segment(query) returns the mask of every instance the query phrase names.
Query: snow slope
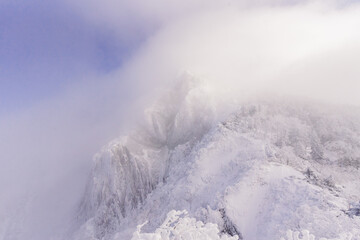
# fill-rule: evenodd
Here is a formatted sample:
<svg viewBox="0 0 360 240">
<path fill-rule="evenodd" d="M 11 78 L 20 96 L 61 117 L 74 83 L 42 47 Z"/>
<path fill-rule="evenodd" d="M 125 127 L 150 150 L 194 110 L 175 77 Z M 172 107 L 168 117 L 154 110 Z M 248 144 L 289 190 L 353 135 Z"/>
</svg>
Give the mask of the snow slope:
<svg viewBox="0 0 360 240">
<path fill-rule="evenodd" d="M 265 101 L 261 99 L 235 104 L 218 101 L 208 92 L 208 88 L 188 74 L 169 92 L 146 111 L 143 124 L 129 135 L 115 140 L 106 146 L 94 157 L 94 168 L 77 215 L 72 239 L 230 239 L 235 238 L 253 240 L 260 239 L 279 239 L 286 236 L 287 232 L 308 230 L 317 238 L 336 238 L 343 234 L 352 234 L 353 239 L 360 239 L 360 217 L 356 214 L 356 203 L 360 201 L 360 189 L 357 185 L 360 179 L 360 109 L 329 106 L 323 104 L 277 98 Z M 171 216 L 181 229 L 189 229 L 189 235 L 165 225 Z"/>
</svg>

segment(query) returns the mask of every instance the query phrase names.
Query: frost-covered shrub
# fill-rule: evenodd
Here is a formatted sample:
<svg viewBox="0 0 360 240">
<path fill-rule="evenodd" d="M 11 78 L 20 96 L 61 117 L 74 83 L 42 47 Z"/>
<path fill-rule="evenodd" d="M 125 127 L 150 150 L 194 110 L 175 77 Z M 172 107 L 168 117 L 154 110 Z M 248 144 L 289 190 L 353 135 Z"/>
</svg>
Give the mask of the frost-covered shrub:
<svg viewBox="0 0 360 240">
<path fill-rule="evenodd" d="M 187 211 L 179 211 L 172 210 L 168 214 L 166 219 L 160 227 L 156 229 L 154 233 L 141 233 L 141 229 L 146 223 L 142 224 L 137 227 L 137 231 L 133 233 L 132 240 L 176 240 L 180 239 L 185 240 L 235 240 L 239 239 L 238 236 L 229 236 L 225 234 L 221 234 L 217 224 L 209 223 L 204 224 L 204 223 L 193 218 L 188 217 Z"/>
</svg>

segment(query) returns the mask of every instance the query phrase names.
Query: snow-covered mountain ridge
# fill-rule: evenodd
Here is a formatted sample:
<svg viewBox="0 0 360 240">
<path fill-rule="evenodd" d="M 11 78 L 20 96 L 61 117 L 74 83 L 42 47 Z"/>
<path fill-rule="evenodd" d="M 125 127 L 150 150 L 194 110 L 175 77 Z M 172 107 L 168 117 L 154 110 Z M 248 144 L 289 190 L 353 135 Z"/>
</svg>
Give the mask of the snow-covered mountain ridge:
<svg viewBox="0 0 360 240">
<path fill-rule="evenodd" d="M 205 87 L 191 76 L 186 76 L 174 88 L 145 112 L 145 121 L 137 130 L 108 144 L 95 157 L 93 170 L 77 218 L 79 228 L 74 235 L 74 239 L 135 239 L 142 239 L 137 225 L 149 222 L 141 228 L 141 232 L 154 232 L 163 222 L 172 210 L 187 211 L 189 217 L 218 228 L 217 234 L 226 238 L 232 236 L 242 239 L 279 239 L 286 235 L 286 230 L 299 231 L 306 229 L 318 237 L 335 238 L 344 233 L 352 234 L 353 239 L 360 239 L 360 218 L 356 211 L 356 205 L 360 200 L 360 188 L 356 185 L 360 179 L 360 115 L 358 109 L 345 109 L 307 102 L 274 100 L 260 100 L 238 103 L 229 114 L 218 113 L 225 107 L 224 103 L 218 104 L 207 91 Z M 205 231 L 200 223 L 198 231 Z"/>
</svg>

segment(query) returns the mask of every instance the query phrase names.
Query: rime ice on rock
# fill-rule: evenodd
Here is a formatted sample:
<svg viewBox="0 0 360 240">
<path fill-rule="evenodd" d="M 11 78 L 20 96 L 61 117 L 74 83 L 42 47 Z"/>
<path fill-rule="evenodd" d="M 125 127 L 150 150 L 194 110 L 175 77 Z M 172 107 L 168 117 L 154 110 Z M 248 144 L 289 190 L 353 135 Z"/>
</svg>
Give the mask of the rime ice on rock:
<svg viewBox="0 0 360 240">
<path fill-rule="evenodd" d="M 135 237 L 158 236 L 158 230 L 172 209 L 188 211 L 187 223 L 200 231 L 207 229 L 199 228 L 196 222 L 216 224 L 220 233 L 227 237 L 235 235 L 243 239 L 281 239 L 288 229 L 307 229 L 314 235 L 330 239 L 338 237 L 342 233 L 348 233 L 360 239 L 360 219 L 356 214 L 352 217 L 347 214 L 349 203 L 360 199 L 358 184 L 360 177 L 360 115 L 341 109 L 296 101 L 260 100 L 238 104 L 231 114 L 223 119 L 217 117 L 218 111 L 226 107 L 212 100 L 203 85 L 187 74 L 176 86 L 145 111 L 144 121 L 137 130 L 126 136 L 113 141 L 95 156 L 94 167 L 78 215 L 78 229 L 74 235 L 76 240 L 89 239 L 130 239 L 137 225 L 149 221 L 141 230 L 153 234 L 147 235 L 138 231 Z"/>
<path fill-rule="evenodd" d="M 173 90 L 170 91 L 145 111 L 145 120 L 141 126 L 130 135 L 113 141 L 95 156 L 95 165 L 82 203 L 80 207 L 79 218 L 83 222 L 93 219 L 96 237 L 101 238 L 115 232 L 123 219 L 127 217 L 131 212 L 142 204 L 147 196 L 159 183 L 163 181 L 167 173 L 170 155 L 170 151 L 178 145 L 199 140 L 212 124 L 214 112 L 211 104 L 211 100 L 207 98 L 204 91 L 195 78 L 188 74 L 184 74 Z"/>
<path fill-rule="evenodd" d="M 238 236 L 229 236 L 225 234 L 221 234 L 217 225 L 209 223 L 205 224 L 204 223 L 193 218 L 188 217 L 188 213 L 185 211 L 177 211 L 173 210 L 168 213 L 167 217 L 163 223 L 160 227 L 156 229 L 154 233 L 141 233 L 141 229 L 144 225 L 139 225 L 136 232 L 134 232 L 131 240 L 152 240 L 156 239 L 167 240 L 174 240 L 178 239 L 195 240 L 239 240 Z"/>
</svg>

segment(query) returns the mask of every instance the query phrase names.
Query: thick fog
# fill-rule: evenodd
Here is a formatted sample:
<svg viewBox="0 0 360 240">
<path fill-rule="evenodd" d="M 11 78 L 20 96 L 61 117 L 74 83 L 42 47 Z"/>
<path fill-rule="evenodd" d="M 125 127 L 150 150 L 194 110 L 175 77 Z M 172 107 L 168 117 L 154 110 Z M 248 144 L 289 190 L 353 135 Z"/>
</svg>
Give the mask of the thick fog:
<svg viewBox="0 0 360 240">
<path fill-rule="evenodd" d="M 142 110 L 164 89 L 172 85 L 181 74 L 186 71 L 201 79 L 219 100 L 229 97 L 244 99 L 254 96 L 268 95 L 293 96 L 331 103 L 360 106 L 360 100 L 360 4 L 355 1 L 241 1 L 199 0 L 171 1 L 153 0 L 149 1 L 83 0 L 72 1 L 64 0 L 50 3 L 18 1 L 14 2 L 5 0 L 0 5 L 0 11 L 9 15 L 1 17 L 0 42 L 0 86 L 1 90 L 0 137 L 0 239 L 7 229 L 21 231 L 20 239 L 48 239 L 64 232 L 74 216 L 77 204 L 83 193 L 87 178 L 92 165 L 92 155 L 110 140 L 128 132 L 141 118 Z"/>
</svg>

